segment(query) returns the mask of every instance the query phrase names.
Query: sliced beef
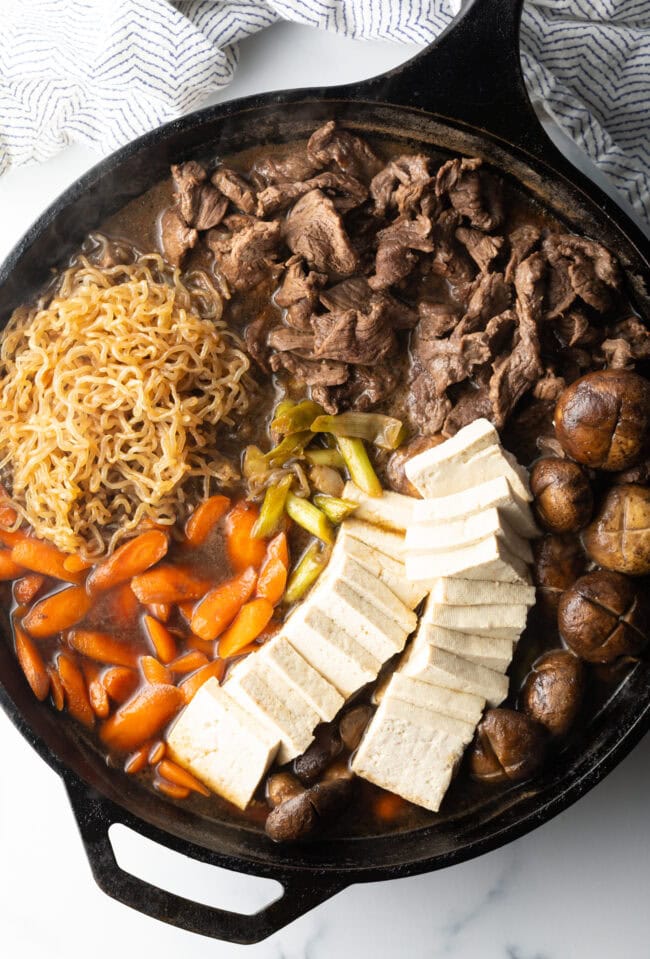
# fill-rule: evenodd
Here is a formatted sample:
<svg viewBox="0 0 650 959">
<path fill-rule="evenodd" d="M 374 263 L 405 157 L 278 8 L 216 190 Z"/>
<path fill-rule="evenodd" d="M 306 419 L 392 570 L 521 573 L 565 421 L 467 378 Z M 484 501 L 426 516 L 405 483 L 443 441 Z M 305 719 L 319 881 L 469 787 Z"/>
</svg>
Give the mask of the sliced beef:
<svg viewBox="0 0 650 959">
<path fill-rule="evenodd" d="M 373 303 L 382 304 L 385 311 L 387 321 L 393 330 L 403 330 L 412 329 L 418 321 L 418 316 L 416 312 L 386 291 L 377 292 L 372 289 L 364 277 L 355 277 L 345 280 L 321 292 L 319 298 L 322 305 L 329 311 L 339 311 L 353 309 L 360 309 L 366 313 Z"/>
<path fill-rule="evenodd" d="M 371 303 L 367 312 L 354 309 L 332 312 L 312 317 L 312 324 L 315 334 L 315 356 L 344 361 L 351 364 L 372 365 L 378 363 L 396 349 L 395 335 L 388 321 L 387 310 L 383 303 L 376 301 Z"/>
<path fill-rule="evenodd" d="M 240 229 L 226 233 L 216 229 L 206 233 L 208 247 L 215 254 L 215 264 L 219 272 L 224 276 L 232 290 L 237 291 L 250 289 L 265 278 L 270 270 L 277 269 L 276 258 L 281 242 L 281 226 L 279 221 L 264 221 L 251 219 Z"/>
<path fill-rule="evenodd" d="M 187 252 L 196 245 L 198 238 L 198 233 L 196 229 L 188 227 L 178 210 L 174 208 L 169 208 L 163 214 L 161 220 L 161 238 L 163 251 L 168 262 L 174 266 L 180 266 Z"/>
<path fill-rule="evenodd" d="M 275 296 L 276 304 L 287 311 L 285 315 L 285 322 L 295 329 L 311 331 L 311 315 L 318 299 L 318 293 L 327 280 L 326 274 L 307 270 L 301 257 L 294 256 L 287 261 L 286 268 L 282 284 Z"/>
<path fill-rule="evenodd" d="M 484 385 L 475 386 L 471 383 L 467 383 L 463 387 L 451 411 L 445 419 L 442 430 L 446 436 L 451 436 L 470 423 L 479 418 L 492 419 L 493 413 L 488 387 Z"/>
<path fill-rule="evenodd" d="M 450 209 L 440 214 L 432 226 L 432 238 L 434 246 L 434 253 L 431 263 L 431 272 L 447 280 L 459 303 L 464 303 L 471 293 L 476 273 L 475 268 L 465 249 L 456 239 L 455 233 L 460 221 L 459 215 Z"/>
<path fill-rule="evenodd" d="M 283 183 L 297 181 L 305 181 L 314 175 L 323 166 L 308 155 L 306 146 L 294 146 L 285 157 L 263 157 L 256 161 L 251 174 L 251 179 L 261 188 L 264 184 Z"/>
<path fill-rule="evenodd" d="M 320 169 L 334 165 L 342 172 L 367 181 L 375 175 L 382 166 L 382 162 L 374 153 L 366 142 L 344 129 L 338 128 L 335 121 L 329 121 L 312 134 L 307 145 L 307 155 Z"/>
<path fill-rule="evenodd" d="M 613 338 L 602 341 L 601 348 L 605 360 L 606 366 L 613 369 L 634 369 L 635 362 L 629 342 L 622 338 Z"/>
<path fill-rule="evenodd" d="M 225 215 L 228 205 L 228 199 L 207 182 L 207 174 L 202 165 L 195 161 L 188 161 L 182 164 L 171 166 L 172 177 L 175 189 L 175 198 L 178 210 L 182 218 L 187 225 L 201 231 L 217 226 Z"/>
<path fill-rule="evenodd" d="M 553 270 L 559 274 L 557 278 L 550 277 L 564 292 L 561 308 L 555 305 L 549 315 L 555 315 L 570 306 L 567 280 L 573 293 L 573 298 L 578 297 L 602 314 L 612 305 L 612 294 L 620 285 L 621 279 L 619 267 L 613 256 L 600 244 L 594 241 L 569 234 L 551 234 L 543 241 L 542 250 Z"/>
<path fill-rule="evenodd" d="M 433 244 L 430 238 L 431 222 L 427 216 L 419 215 L 412 219 L 400 216 L 389 226 L 377 233 L 378 245 L 375 263 L 375 274 L 368 279 L 369 285 L 376 290 L 382 290 L 403 279 L 410 273 L 417 261 L 417 257 L 414 251 L 432 252 Z"/>
<path fill-rule="evenodd" d="M 573 309 L 568 312 L 558 317 L 553 323 L 553 328 L 562 346 L 571 347 L 584 344 L 590 342 L 592 338 L 592 329 L 588 318 L 581 310 Z"/>
<path fill-rule="evenodd" d="M 211 182 L 223 195 L 227 197 L 238 210 L 251 215 L 255 213 L 257 205 L 255 194 L 245 179 L 233 170 L 226 167 L 220 167 L 212 174 Z"/>
<path fill-rule="evenodd" d="M 363 412 L 371 409 L 390 397 L 393 393 L 399 381 L 399 372 L 395 365 L 379 364 L 372 367 L 358 365 L 350 368 L 349 378 L 344 385 L 329 387 L 317 386 L 312 389 L 312 398 L 323 406 L 328 413 L 337 413 L 341 409 L 353 409 Z"/>
<path fill-rule="evenodd" d="M 533 397 L 537 399 L 556 403 L 566 386 L 566 382 L 563 377 L 558 376 L 547 370 L 545 374 L 534 386 L 532 392 Z"/>
<path fill-rule="evenodd" d="M 316 361 L 304 359 L 291 352 L 280 352 L 272 355 L 270 359 L 270 366 L 274 372 L 285 370 L 300 383 L 310 386 L 336 386 L 346 382 L 349 374 L 347 364 L 320 359 Z"/>
<path fill-rule="evenodd" d="M 332 202 L 322 191 L 315 189 L 300 198 L 289 212 L 284 223 L 285 240 L 292 252 L 301 255 L 317 270 L 332 275 L 347 276 L 357 269 L 357 256 L 351 244 L 341 219 Z"/>
<path fill-rule="evenodd" d="M 511 306 L 512 300 L 512 288 L 505 280 L 502 273 L 481 274 L 473 284 L 466 311 L 459 329 L 461 335 L 483 328 L 491 317 L 501 314 Z"/>
<path fill-rule="evenodd" d="M 611 338 L 619 338 L 628 343 L 632 357 L 635 361 L 650 360 L 650 332 L 644 324 L 635 316 L 630 316 L 625 319 L 613 325 L 608 331 Z"/>
<path fill-rule="evenodd" d="M 314 189 L 320 189 L 332 196 L 332 200 L 336 209 L 342 212 L 352 209 L 365 201 L 368 195 L 368 190 L 360 180 L 345 174 L 326 172 L 304 181 L 274 184 L 269 186 L 259 193 L 257 200 L 257 215 L 267 216 L 287 209 L 295 200 Z"/>
<path fill-rule="evenodd" d="M 439 338 L 453 331 L 460 320 L 460 315 L 450 304 L 438 303 L 425 300 L 421 300 L 418 305 L 419 323 L 418 327 L 419 335 L 428 339 Z"/>
<path fill-rule="evenodd" d="M 435 189 L 437 197 L 447 197 L 454 210 L 469 221 L 470 225 L 480 230 L 489 231 L 496 229 L 503 221 L 503 213 L 501 193 L 501 185 L 489 174 L 483 171 L 479 172 L 483 162 L 477 158 L 459 158 L 448 161 L 439 168 L 436 177 Z"/>
<path fill-rule="evenodd" d="M 481 273 L 487 273 L 492 263 L 499 256 L 505 240 L 498 236 L 491 236 L 477 230 L 460 226 L 456 231 L 456 238 L 463 244 L 478 267 Z"/>
<path fill-rule="evenodd" d="M 408 400 L 409 414 L 412 422 L 417 425 L 417 429 L 425 435 L 429 435 L 440 432 L 452 408 L 452 404 L 446 394 L 441 395 L 436 391 L 434 381 L 426 370 L 414 365 L 409 385 L 410 387 Z"/>
<path fill-rule="evenodd" d="M 401 156 L 390 162 L 374 176 L 370 184 L 370 194 L 373 200 L 376 214 L 381 217 L 385 216 L 389 208 L 395 208 L 400 215 L 411 215 L 421 212 L 421 202 L 424 194 L 433 192 L 435 180 L 429 172 L 430 158 L 422 154 L 408 154 Z"/>
<path fill-rule="evenodd" d="M 283 326 L 279 326 L 270 331 L 267 340 L 268 346 L 274 350 L 281 352 L 286 351 L 298 351 L 303 354 L 306 358 L 314 358 L 313 354 L 315 342 L 314 334 L 306 331 L 298 330 Z"/>
<path fill-rule="evenodd" d="M 517 267 L 535 248 L 541 237 L 541 230 L 537 227 L 531 224 L 525 224 L 515 229 L 508 237 L 510 249 L 510 256 L 504 272 L 505 278 L 507 282 L 513 282 L 515 273 Z"/>
</svg>

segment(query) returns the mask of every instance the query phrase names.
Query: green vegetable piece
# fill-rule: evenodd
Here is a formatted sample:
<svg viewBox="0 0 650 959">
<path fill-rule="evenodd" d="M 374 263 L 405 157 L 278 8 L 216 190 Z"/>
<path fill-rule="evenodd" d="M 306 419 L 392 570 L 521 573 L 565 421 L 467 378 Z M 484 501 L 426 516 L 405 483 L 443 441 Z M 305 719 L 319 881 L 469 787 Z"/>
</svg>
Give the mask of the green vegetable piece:
<svg viewBox="0 0 650 959">
<path fill-rule="evenodd" d="M 267 487 L 259 516 L 252 529 L 251 534 L 254 538 L 265 538 L 274 534 L 281 526 L 285 511 L 286 498 L 293 481 L 293 476 L 287 473 L 276 485 Z"/>
<path fill-rule="evenodd" d="M 399 447 L 404 441 L 407 435 L 407 431 L 401 421 L 395 418 L 376 413 L 346 412 L 338 415 L 325 415 L 319 416 L 312 422 L 310 427 L 313 432 L 322 432 L 331 433 L 339 437 L 359 438 L 385 449 L 393 450 Z"/>
<path fill-rule="evenodd" d="M 305 458 L 311 465 L 332 467 L 336 469 L 341 469 L 345 467 L 345 463 L 341 454 L 338 449 L 332 449 L 312 448 L 305 451 Z"/>
<path fill-rule="evenodd" d="M 301 599 L 317 579 L 326 567 L 329 559 L 329 551 L 323 549 L 318 542 L 312 542 L 296 565 L 289 578 L 283 600 L 287 604 L 292 604 Z"/>
<path fill-rule="evenodd" d="M 296 496 L 293 492 L 288 492 L 286 500 L 285 509 L 290 518 L 313 535 L 324 542 L 331 545 L 334 540 L 334 533 L 329 521 L 323 512 L 306 499 Z"/>
<path fill-rule="evenodd" d="M 358 508 L 359 504 L 353 501 L 325 494 L 320 493 L 313 496 L 313 503 L 322 511 L 331 522 L 337 525 L 341 523 L 346 517 L 350 515 Z"/>
<path fill-rule="evenodd" d="M 308 430 L 312 421 L 323 413 L 323 408 L 318 404 L 310 400 L 306 400 L 299 403 L 284 406 L 291 401 L 282 401 L 276 408 L 273 419 L 270 425 L 272 431 L 279 435 L 284 436 Z"/>
<path fill-rule="evenodd" d="M 359 489 L 373 497 L 382 497 L 383 491 L 380 482 L 369 459 L 363 440 L 356 438 L 337 437 L 337 441 L 351 479 Z"/>
<path fill-rule="evenodd" d="M 287 436 L 275 447 L 271 449 L 268 453 L 264 454 L 264 458 L 267 468 L 277 468 L 283 466 L 291 459 L 301 456 L 305 448 L 313 438 L 313 432 L 306 430 L 305 431 L 293 433 Z"/>
<path fill-rule="evenodd" d="M 248 445 L 245 450 L 242 465 L 242 471 L 244 478 L 248 480 L 264 476 L 269 470 L 265 457 L 259 447 L 252 445 Z"/>
</svg>

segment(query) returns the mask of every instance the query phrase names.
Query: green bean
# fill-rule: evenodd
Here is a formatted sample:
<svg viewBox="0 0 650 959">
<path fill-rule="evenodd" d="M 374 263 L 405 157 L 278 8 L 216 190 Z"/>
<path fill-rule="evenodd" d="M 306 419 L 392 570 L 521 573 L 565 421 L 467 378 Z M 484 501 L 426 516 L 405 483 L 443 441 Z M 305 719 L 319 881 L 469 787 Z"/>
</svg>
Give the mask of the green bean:
<svg viewBox="0 0 650 959">
<path fill-rule="evenodd" d="M 292 604 L 301 599 L 321 574 L 327 565 L 329 558 L 329 551 L 323 549 L 318 542 L 312 542 L 296 565 L 289 578 L 283 600 L 287 604 Z"/>
<path fill-rule="evenodd" d="M 305 458 L 311 465 L 332 467 L 338 469 L 344 468 L 345 464 L 340 452 L 336 449 L 311 448 L 305 451 Z"/>
<path fill-rule="evenodd" d="M 273 432 L 279 435 L 284 436 L 308 430 L 312 421 L 323 413 L 323 408 L 318 404 L 310 400 L 305 400 L 296 404 L 283 400 L 276 408 L 270 427 Z"/>
<path fill-rule="evenodd" d="M 283 466 L 291 459 L 302 455 L 305 447 L 313 438 L 313 433 L 308 430 L 292 433 L 284 438 L 280 443 L 263 456 L 268 468 L 277 468 Z"/>
<path fill-rule="evenodd" d="M 359 489 L 373 497 L 381 497 L 383 492 L 380 482 L 369 459 L 366 449 L 362 440 L 358 438 L 337 437 L 337 441 L 351 479 Z"/>
<path fill-rule="evenodd" d="M 358 508 L 359 504 L 353 501 L 325 494 L 319 493 L 312 498 L 314 503 L 326 516 L 331 522 L 337 525 L 341 523 L 346 517 L 350 515 Z"/>
<path fill-rule="evenodd" d="M 281 478 L 277 484 L 268 487 L 261 507 L 259 516 L 252 529 L 251 534 L 253 538 L 266 538 L 275 533 L 280 527 L 284 516 L 286 499 L 294 477 L 290 473 Z"/>
<path fill-rule="evenodd" d="M 290 492 L 289 492 L 286 499 L 285 509 L 290 518 L 302 527 L 324 542 L 331 545 L 334 540 L 334 534 L 330 523 L 324 513 L 309 501 Z"/>
<path fill-rule="evenodd" d="M 347 412 L 335 416 L 331 415 L 320 415 L 312 422 L 310 427 L 313 432 L 322 432 L 331 433 L 339 437 L 359 438 L 385 449 L 393 450 L 399 447 L 405 440 L 407 432 L 401 421 L 395 418 L 376 413 Z"/>
</svg>

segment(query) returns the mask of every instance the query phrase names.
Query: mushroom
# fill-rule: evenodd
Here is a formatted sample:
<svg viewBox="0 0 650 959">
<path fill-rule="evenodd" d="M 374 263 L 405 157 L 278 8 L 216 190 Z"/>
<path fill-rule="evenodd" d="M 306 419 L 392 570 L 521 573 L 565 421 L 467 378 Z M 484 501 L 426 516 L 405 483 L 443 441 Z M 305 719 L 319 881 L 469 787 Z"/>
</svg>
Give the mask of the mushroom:
<svg viewBox="0 0 650 959">
<path fill-rule="evenodd" d="M 332 725 L 320 725 L 316 731 L 314 740 L 302 755 L 294 761 L 294 772 L 306 786 L 310 786 L 319 780 L 327 767 L 340 752 L 342 747 L 341 740 L 337 728 Z"/>
<path fill-rule="evenodd" d="M 563 591 L 571 587 L 584 571 L 585 565 L 585 558 L 578 541 L 574 536 L 547 535 L 536 540 L 532 544 L 534 559 L 533 576 L 536 587 L 539 612 L 555 623 L 559 600 Z"/>
<path fill-rule="evenodd" d="M 632 484 L 624 484 L 612 488 L 607 494 L 596 517 L 583 533 L 583 544 L 588 554 L 593 561 L 606 569 L 635 576 L 650 573 L 650 489 Z"/>
<path fill-rule="evenodd" d="M 405 465 L 408 460 L 427 449 L 440 445 L 447 438 L 440 434 L 418 436 L 394 452 L 389 459 L 386 469 L 386 476 L 390 487 L 397 492 L 414 497 L 421 498 L 421 495 L 408 479 L 405 472 Z"/>
<path fill-rule="evenodd" d="M 646 621 L 645 610 L 634 584 L 630 579 L 616 572 L 597 571 L 583 576 L 561 597 L 558 609 L 558 623 L 561 637 L 576 655 L 590 662 L 599 663 L 611 663 L 622 655 L 637 656 L 646 643 Z"/>
<path fill-rule="evenodd" d="M 277 807 L 285 801 L 298 795 L 305 791 L 304 785 L 292 774 L 288 772 L 277 772 L 268 777 L 266 784 L 266 798 L 273 807 Z"/>
<path fill-rule="evenodd" d="M 534 507 L 538 520 L 543 527 L 555 533 L 566 533 L 578 531 L 588 523 L 593 511 L 593 497 L 587 476 L 579 465 L 569 460 L 552 457 L 537 460 L 532 470 L 530 480 L 531 490 L 535 498 Z"/>
<path fill-rule="evenodd" d="M 318 784 L 296 796 L 286 800 L 270 812 L 265 825 L 266 834 L 275 841 L 294 841 L 308 838 L 327 825 L 346 808 L 353 793 L 353 783 L 352 779 L 338 778 L 327 782 Z"/>
<path fill-rule="evenodd" d="M 344 745 L 351 752 L 356 749 L 367 726 L 373 713 L 372 707 L 367 705 L 360 705 L 347 710 L 342 716 L 339 722 L 339 732 Z"/>
<path fill-rule="evenodd" d="M 589 467 L 611 471 L 627 470 L 641 460 L 646 450 L 648 429 L 650 425 L 650 382 L 630 370 L 608 369 L 589 373 L 572 383 L 560 396 L 555 411 L 555 428 L 557 437 L 570 457 Z"/>
<path fill-rule="evenodd" d="M 585 685 L 584 667 L 581 661 L 568 650 L 558 649 L 546 653 L 537 659 L 524 684 L 521 697 L 521 705 L 525 713 L 532 719 L 544 726 L 552 736 L 566 735 L 574 722 L 582 702 Z"/>
<path fill-rule="evenodd" d="M 523 713 L 507 708 L 495 708 L 486 711 L 477 729 L 473 747 L 470 757 L 470 770 L 473 777 L 483 781 L 494 782 L 515 781 L 527 778 L 542 764 L 545 755 L 546 735 L 543 727 Z"/>
</svg>

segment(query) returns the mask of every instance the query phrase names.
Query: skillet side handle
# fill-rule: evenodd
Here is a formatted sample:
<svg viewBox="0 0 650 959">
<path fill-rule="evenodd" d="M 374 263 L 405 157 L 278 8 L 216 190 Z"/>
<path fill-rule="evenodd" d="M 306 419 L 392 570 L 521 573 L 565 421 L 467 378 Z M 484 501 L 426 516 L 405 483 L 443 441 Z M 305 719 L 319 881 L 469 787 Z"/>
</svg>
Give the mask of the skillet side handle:
<svg viewBox="0 0 650 959">
<path fill-rule="evenodd" d="M 110 826 L 128 817 L 119 817 L 119 811 L 95 792 L 79 782 L 66 779 L 65 784 L 94 879 L 101 890 L 109 896 L 141 913 L 189 932 L 231 943 L 250 944 L 260 942 L 345 888 L 345 883 L 324 878 L 318 882 L 291 875 L 273 876 L 283 884 L 282 896 L 255 914 L 246 915 L 198 903 L 162 889 L 121 869 L 117 862 L 108 833 Z M 205 857 L 215 865 L 233 868 L 220 861 L 218 855 L 209 854 Z"/>
</svg>

